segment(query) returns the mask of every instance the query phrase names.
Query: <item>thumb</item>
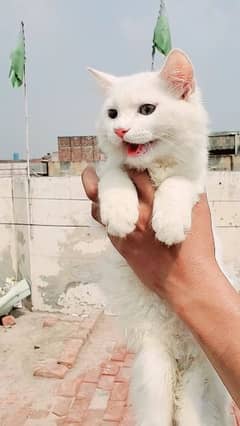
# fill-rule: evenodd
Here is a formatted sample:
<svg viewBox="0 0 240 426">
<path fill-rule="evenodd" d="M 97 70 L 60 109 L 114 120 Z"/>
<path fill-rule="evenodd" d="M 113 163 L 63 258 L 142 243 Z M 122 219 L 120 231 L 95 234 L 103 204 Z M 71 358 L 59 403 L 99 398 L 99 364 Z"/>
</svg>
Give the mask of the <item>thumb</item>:
<svg viewBox="0 0 240 426">
<path fill-rule="evenodd" d="M 96 202 L 98 198 L 98 177 L 97 177 L 95 169 L 91 166 L 87 166 L 84 170 L 82 174 L 82 183 L 87 196 L 91 201 Z"/>
</svg>

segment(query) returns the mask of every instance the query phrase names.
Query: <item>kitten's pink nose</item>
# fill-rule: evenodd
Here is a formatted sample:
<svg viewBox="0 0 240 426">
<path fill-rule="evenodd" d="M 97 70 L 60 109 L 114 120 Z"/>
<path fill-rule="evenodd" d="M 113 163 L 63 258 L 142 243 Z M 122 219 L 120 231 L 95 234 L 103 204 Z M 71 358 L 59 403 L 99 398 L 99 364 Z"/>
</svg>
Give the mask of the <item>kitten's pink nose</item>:
<svg viewBox="0 0 240 426">
<path fill-rule="evenodd" d="M 115 134 L 121 138 L 123 139 L 125 134 L 127 133 L 129 129 L 117 128 L 115 129 L 114 130 Z"/>
</svg>

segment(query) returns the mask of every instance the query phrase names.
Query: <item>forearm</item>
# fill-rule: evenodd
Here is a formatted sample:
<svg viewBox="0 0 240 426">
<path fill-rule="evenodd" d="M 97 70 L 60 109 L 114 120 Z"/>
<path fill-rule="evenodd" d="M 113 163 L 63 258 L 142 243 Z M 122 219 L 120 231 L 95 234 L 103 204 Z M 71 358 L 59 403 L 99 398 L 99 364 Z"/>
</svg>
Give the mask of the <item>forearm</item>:
<svg viewBox="0 0 240 426">
<path fill-rule="evenodd" d="M 177 298 L 174 297 L 174 288 L 170 296 L 170 302 L 180 317 L 187 325 L 206 354 L 209 360 L 216 370 L 235 402 L 240 408 L 240 297 L 216 265 L 211 265 L 202 275 L 201 282 L 189 286 L 186 292 L 182 292 L 182 296 L 177 292 Z"/>
<path fill-rule="evenodd" d="M 152 207 L 155 193 L 149 178 L 146 174 L 132 174 L 132 178 L 137 189 L 139 200 L 139 218 L 134 231 L 125 238 L 111 238 L 112 242 L 118 251 L 127 261 L 141 281 L 150 289 L 166 300 L 189 328 L 203 349 L 235 401 L 240 408 L 240 298 L 216 265 L 214 258 L 214 244 L 211 226 L 211 218 L 207 201 L 206 195 L 202 195 L 193 209 L 191 231 L 180 247 L 173 246 L 169 248 L 165 245 L 158 242 L 149 226 L 152 215 Z M 86 169 L 83 179 L 88 197 L 96 204 L 97 199 L 97 188 L 98 180 L 93 170 Z M 95 204 L 94 218 L 100 222 L 99 205 Z M 120 197 L 117 201 L 124 199 L 127 197 Z M 204 259 L 202 265 L 200 259 Z"/>
</svg>

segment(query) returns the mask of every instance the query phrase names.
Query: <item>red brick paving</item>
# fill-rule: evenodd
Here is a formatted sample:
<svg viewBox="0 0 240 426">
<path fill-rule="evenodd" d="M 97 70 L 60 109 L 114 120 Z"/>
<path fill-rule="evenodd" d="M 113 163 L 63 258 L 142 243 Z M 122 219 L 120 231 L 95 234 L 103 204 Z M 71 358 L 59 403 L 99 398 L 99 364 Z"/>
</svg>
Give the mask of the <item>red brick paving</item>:
<svg viewBox="0 0 240 426">
<path fill-rule="evenodd" d="M 4 418 L 4 405 L 7 401 L 2 405 L 0 400 L 1 411 L 0 420 L 0 426 L 16 426 L 16 411 L 18 415 L 18 426 L 32 426 L 36 420 L 38 425 L 75 426 L 135 426 L 128 402 L 128 381 L 133 355 L 127 351 L 126 347 L 117 345 L 108 354 L 107 359 L 103 359 L 93 368 L 75 376 L 74 377 L 74 367 L 77 361 L 81 360 L 81 349 L 90 335 L 100 315 L 99 313 L 82 321 L 77 327 L 73 327 L 75 331 L 63 342 L 62 352 L 54 359 L 44 359 L 33 368 L 33 374 L 38 381 L 55 380 L 52 390 L 52 395 L 49 395 L 49 411 L 33 409 L 31 404 L 26 404 L 16 395 L 7 402 L 15 405 L 16 410 L 13 418 L 8 413 L 8 419 Z M 52 315 L 45 318 L 41 327 L 54 327 L 59 321 Z M 73 372 L 71 378 L 67 378 L 70 368 Z"/>
<path fill-rule="evenodd" d="M 105 412 L 103 420 L 107 421 L 118 422 L 122 421 L 124 416 L 125 410 L 126 405 L 125 405 L 124 401 L 109 401 Z"/>
<path fill-rule="evenodd" d="M 86 399 L 91 400 L 96 390 L 97 383 L 91 383 L 83 382 L 80 386 L 80 388 L 78 392 L 75 396 L 77 399 Z"/>
<path fill-rule="evenodd" d="M 56 393 L 58 396 L 71 397 L 75 396 L 77 394 L 78 390 L 79 389 L 83 378 L 81 377 L 76 378 L 78 379 L 70 379 L 72 380 L 66 379 L 60 383 L 56 390 Z"/>
<path fill-rule="evenodd" d="M 36 376 L 48 378 L 52 378 L 63 379 L 68 371 L 68 369 L 65 365 L 61 365 L 54 359 L 48 359 L 38 363 L 37 367 L 36 365 L 33 371 L 33 375 Z"/>
<path fill-rule="evenodd" d="M 43 329 L 45 327 L 51 327 L 55 325 L 58 322 L 58 318 L 56 317 L 48 316 L 50 317 L 46 317 L 43 321 L 42 325 Z"/>
<path fill-rule="evenodd" d="M 114 401 L 123 401 L 127 400 L 128 392 L 128 383 L 114 383 L 110 399 Z"/>
<path fill-rule="evenodd" d="M 98 366 L 75 377 L 68 378 L 67 374 L 70 368 L 74 369 L 77 359 L 81 360 L 81 350 L 82 346 L 92 331 L 99 317 L 99 313 L 94 316 L 83 321 L 76 330 L 63 345 L 63 351 L 56 360 L 46 360 L 32 372 L 39 377 L 35 380 L 51 380 L 57 377 L 59 383 L 54 384 L 54 392 L 49 397 L 49 411 L 33 409 L 31 404 L 25 402 L 24 397 L 17 395 L 9 395 L 4 401 L 0 401 L 0 426 L 16 426 L 16 418 L 18 422 L 17 426 L 31 426 L 36 424 L 40 425 L 73 426 L 136 426 L 132 410 L 128 402 L 129 382 L 134 355 L 123 346 L 115 346 L 109 355 L 107 359 L 103 359 Z M 43 327 L 54 327 L 56 322 L 54 317 L 47 317 L 43 323 Z M 16 408 L 14 415 L 6 416 L 4 408 L 8 405 Z M 239 411 L 234 405 L 233 409 L 236 419 L 236 426 L 240 426 L 240 416 Z"/>
<path fill-rule="evenodd" d="M 102 364 L 102 374 L 107 375 L 117 375 L 120 369 L 120 366 L 115 364 L 114 362 L 110 361 L 109 362 L 103 363 Z"/>
<path fill-rule="evenodd" d="M 115 376 L 105 375 L 101 375 L 101 377 L 99 379 L 97 387 L 104 390 L 111 391 L 113 388 L 114 383 L 115 379 Z"/>
<path fill-rule="evenodd" d="M 117 373 L 116 380 L 118 382 L 124 382 L 128 383 L 130 379 L 131 372 L 131 368 L 124 365 L 124 366 L 121 367 L 118 374 Z"/>
<path fill-rule="evenodd" d="M 72 406 L 73 400 L 73 398 L 71 397 L 58 396 L 55 401 L 54 405 L 51 412 L 57 416 L 62 417 L 67 415 L 71 406 Z"/>
<path fill-rule="evenodd" d="M 116 347 L 111 357 L 111 360 L 116 361 L 124 361 L 127 355 L 127 351 L 126 347 L 122 346 L 118 347 Z"/>
<path fill-rule="evenodd" d="M 85 377 L 84 381 L 88 383 L 97 383 L 99 379 L 101 374 L 101 369 L 99 365 L 99 368 L 95 368 L 87 372 Z"/>
<path fill-rule="evenodd" d="M 72 368 L 76 361 L 78 357 L 78 355 L 83 344 L 83 340 L 81 339 L 69 339 L 66 343 L 63 352 L 60 356 L 58 360 L 58 363 L 64 365 L 68 368 Z"/>
<path fill-rule="evenodd" d="M 125 347 L 120 348 L 116 347 L 110 355 L 110 360 L 103 360 L 99 367 L 88 371 L 83 375 L 71 381 L 64 380 L 61 385 L 57 387 L 55 400 L 51 412 L 57 416 L 60 423 L 58 424 L 69 425 L 74 424 L 84 426 L 113 426 L 135 426 L 131 409 L 128 405 L 128 392 L 129 384 L 125 376 L 122 382 L 118 382 L 119 372 L 120 367 L 111 360 L 116 357 L 121 359 L 122 370 L 124 372 L 126 368 L 129 374 L 130 367 L 125 367 L 125 359 L 128 366 L 129 364 L 129 355 Z M 131 361 L 133 357 L 131 354 Z"/>
<path fill-rule="evenodd" d="M 11 327 L 15 325 L 16 323 L 16 322 L 15 318 L 11 315 L 6 315 L 8 316 L 5 316 L 1 318 L 1 322 L 4 327 Z"/>
</svg>

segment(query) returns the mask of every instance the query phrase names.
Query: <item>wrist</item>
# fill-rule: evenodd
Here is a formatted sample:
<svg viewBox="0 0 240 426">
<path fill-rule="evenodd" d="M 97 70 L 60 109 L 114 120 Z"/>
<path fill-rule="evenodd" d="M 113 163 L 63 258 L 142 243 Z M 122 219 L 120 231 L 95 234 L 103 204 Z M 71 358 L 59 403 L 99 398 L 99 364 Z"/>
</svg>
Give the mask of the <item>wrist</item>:
<svg viewBox="0 0 240 426">
<path fill-rule="evenodd" d="M 235 314 L 239 315 L 240 311 L 238 307 L 236 313 L 236 298 L 240 297 L 228 281 L 220 269 L 215 260 L 207 264 L 199 265 L 199 270 L 197 270 L 197 277 L 186 282 L 182 285 L 178 282 L 179 288 L 176 289 L 177 282 L 171 292 L 169 292 L 168 302 L 177 314 L 193 333 L 198 340 L 202 340 L 207 339 L 214 335 L 215 331 L 219 326 L 226 325 L 227 320 L 231 325 L 231 316 Z"/>
<path fill-rule="evenodd" d="M 192 310 L 192 304 L 197 302 L 202 299 L 206 292 L 215 287 L 215 283 L 219 273 L 221 272 L 219 267 L 214 258 L 210 260 L 200 259 L 191 266 L 187 265 L 186 271 L 182 271 L 181 277 L 179 272 L 175 280 L 165 286 L 166 297 L 167 301 L 178 315 L 181 317 L 190 310 Z"/>
</svg>

